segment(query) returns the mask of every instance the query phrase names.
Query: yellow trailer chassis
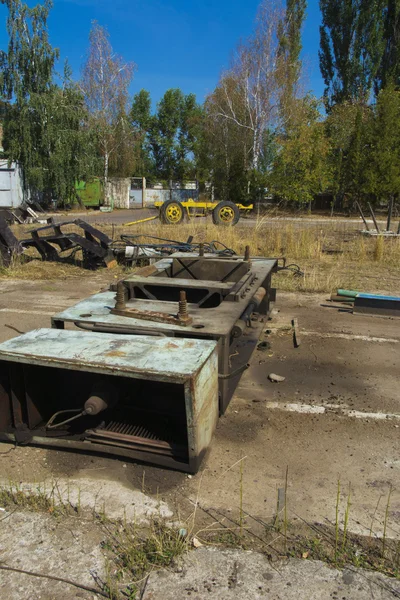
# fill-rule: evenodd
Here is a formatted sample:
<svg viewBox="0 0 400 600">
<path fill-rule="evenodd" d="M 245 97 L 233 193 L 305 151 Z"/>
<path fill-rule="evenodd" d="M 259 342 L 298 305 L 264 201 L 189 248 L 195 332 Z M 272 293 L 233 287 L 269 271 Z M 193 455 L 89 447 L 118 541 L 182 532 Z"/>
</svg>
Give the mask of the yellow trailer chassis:
<svg viewBox="0 0 400 600">
<path fill-rule="evenodd" d="M 213 202 L 201 202 L 191 199 L 180 202 L 173 200 L 168 200 L 164 202 L 156 201 L 153 205 L 159 209 L 158 215 L 124 224 L 131 225 L 141 223 L 159 218 L 165 224 L 177 225 L 188 219 L 199 217 L 205 217 L 211 213 L 215 225 L 236 225 L 240 218 L 241 214 L 250 212 L 254 206 L 253 204 L 247 205 L 227 201 Z"/>
</svg>

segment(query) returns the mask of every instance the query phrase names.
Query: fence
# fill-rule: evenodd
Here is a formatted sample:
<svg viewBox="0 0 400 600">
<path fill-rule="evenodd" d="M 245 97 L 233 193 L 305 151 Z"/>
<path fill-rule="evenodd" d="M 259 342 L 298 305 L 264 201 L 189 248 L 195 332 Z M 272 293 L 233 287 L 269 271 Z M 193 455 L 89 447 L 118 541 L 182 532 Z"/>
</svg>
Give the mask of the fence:
<svg viewBox="0 0 400 600">
<path fill-rule="evenodd" d="M 105 198 L 105 205 L 117 208 L 127 208 L 131 209 L 147 207 L 153 207 L 155 202 L 159 201 L 163 202 L 170 199 L 178 201 L 183 201 L 192 198 L 197 200 L 199 195 L 198 183 L 194 181 L 179 182 L 171 181 L 166 186 L 161 183 L 148 183 L 145 178 L 111 178 L 108 183 Z"/>
</svg>

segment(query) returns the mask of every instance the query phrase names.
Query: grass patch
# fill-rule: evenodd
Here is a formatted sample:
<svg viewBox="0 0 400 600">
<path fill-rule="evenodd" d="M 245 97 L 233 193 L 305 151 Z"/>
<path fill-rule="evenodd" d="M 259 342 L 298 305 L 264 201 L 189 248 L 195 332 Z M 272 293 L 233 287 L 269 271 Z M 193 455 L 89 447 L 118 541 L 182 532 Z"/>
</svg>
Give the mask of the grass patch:
<svg viewBox="0 0 400 600">
<path fill-rule="evenodd" d="M 178 567 L 178 559 L 191 550 L 202 545 L 258 551 L 264 553 L 272 562 L 286 558 L 321 560 L 339 569 L 351 566 L 379 572 L 391 577 L 400 578 L 400 541 L 388 538 L 392 486 L 383 500 L 381 495 L 372 516 L 369 534 L 362 536 L 351 532 L 352 485 L 344 486 L 338 480 L 332 524 L 310 523 L 290 512 L 288 470 L 278 494 L 276 513 L 269 518 L 255 517 L 245 511 L 244 460 L 240 461 L 237 497 L 237 509 L 224 516 L 216 509 L 203 509 L 197 498 L 195 511 L 181 525 L 172 526 L 160 518 L 154 518 L 145 526 L 123 520 L 110 520 L 104 511 L 93 509 L 91 518 L 94 527 L 99 527 L 105 536 L 102 545 L 106 563 L 104 580 L 97 582 L 110 600 L 139 600 L 149 574 L 155 570 Z M 58 488 L 57 481 L 47 484 L 37 484 L 27 487 L 12 482 L 0 488 L 0 505 L 9 509 L 16 508 L 38 511 L 56 516 L 60 519 L 75 515 L 77 524 L 82 517 L 78 503 L 72 504 L 69 500 L 69 492 Z M 379 536 L 374 533 L 374 527 L 379 517 L 384 527 Z"/>
<path fill-rule="evenodd" d="M 110 599 L 117 600 L 122 597 L 136 599 L 146 579 L 151 571 L 168 567 L 172 565 L 176 559 L 188 550 L 188 538 L 180 529 L 167 526 L 162 520 L 153 520 L 147 529 L 139 528 L 134 524 L 106 525 L 107 539 L 103 544 L 103 548 L 109 555 L 105 589 L 109 592 Z M 122 582 L 129 580 L 127 585 Z"/>
<path fill-rule="evenodd" d="M 400 293 L 398 278 L 392 275 L 400 262 L 400 238 L 367 237 L 359 234 L 353 225 L 349 226 L 345 220 L 322 226 L 311 222 L 299 223 L 271 222 L 269 216 L 262 216 L 254 221 L 232 227 L 217 227 L 208 219 L 193 219 L 189 222 L 175 226 L 168 226 L 155 221 L 130 227 L 103 223 L 95 226 L 115 240 L 120 239 L 120 234 L 149 235 L 171 240 L 186 241 L 191 235 L 196 243 L 216 241 L 221 242 L 239 254 L 243 254 L 246 245 L 250 246 L 252 256 L 286 257 L 288 262 L 299 264 L 305 275 L 301 279 L 286 272 L 279 273 L 273 280 L 279 290 L 298 292 L 331 292 L 338 287 L 349 287 L 372 292 Z M 35 249 L 31 248 L 21 257 L 17 258 L 9 268 L 0 267 L 0 276 L 21 279 L 62 279 L 87 276 L 88 271 L 80 267 L 81 259 L 79 252 L 72 256 L 69 264 L 64 262 L 48 263 L 42 262 Z M 13 226 L 14 233 L 20 238 L 26 237 L 34 225 Z M 115 273 L 122 276 L 126 269 L 117 266 Z M 68 225 L 64 230 L 77 231 L 76 225 Z"/>
<path fill-rule="evenodd" d="M 0 506 L 11 509 L 14 507 L 19 508 L 47 513 L 56 516 L 77 514 L 80 512 L 79 493 L 78 496 L 78 503 L 74 504 L 70 501 L 68 488 L 66 498 L 58 486 L 58 482 L 54 480 L 50 482 L 46 482 L 25 486 L 15 482 L 10 481 L 7 485 L 2 484 L 0 487 Z"/>
</svg>

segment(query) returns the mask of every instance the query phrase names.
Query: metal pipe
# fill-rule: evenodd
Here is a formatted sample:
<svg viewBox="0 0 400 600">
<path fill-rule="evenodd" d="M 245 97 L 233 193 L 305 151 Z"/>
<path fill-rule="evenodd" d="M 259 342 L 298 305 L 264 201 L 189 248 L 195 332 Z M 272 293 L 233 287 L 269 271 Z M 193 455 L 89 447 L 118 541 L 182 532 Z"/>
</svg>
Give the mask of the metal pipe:
<svg viewBox="0 0 400 600">
<path fill-rule="evenodd" d="M 374 213 L 372 207 L 370 203 L 368 203 L 368 206 L 374 223 L 377 233 L 381 233 L 380 232 L 379 226 Z"/>
<path fill-rule="evenodd" d="M 241 366 L 230 373 L 226 374 L 218 374 L 218 378 L 221 379 L 229 379 L 234 377 L 240 374 L 246 370 L 250 367 L 250 363 L 248 363 Z"/>
<path fill-rule="evenodd" d="M 243 333 L 251 316 L 254 311 L 261 303 L 265 296 L 267 292 L 265 288 L 260 286 L 250 301 L 244 312 L 243 312 L 241 316 L 236 322 L 232 329 L 232 336 L 235 338 L 240 337 Z"/>
<path fill-rule="evenodd" d="M 366 220 L 360 205 L 358 201 L 356 201 L 356 205 L 359 211 L 361 217 L 365 225 L 367 231 L 370 231 L 369 225 L 367 221 Z"/>
<path fill-rule="evenodd" d="M 387 222 L 386 231 L 390 231 L 391 220 L 392 216 L 393 208 L 393 196 L 391 196 L 389 202 L 388 211 L 388 215 Z"/>
<path fill-rule="evenodd" d="M 115 327 L 110 327 L 104 326 L 100 324 L 94 323 L 92 324 L 79 321 L 75 321 L 74 325 L 79 328 L 87 331 L 107 333 L 116 333 L 136 335 L 142 335 L 160 337 L 167 337 L 166 335 L 160 332 L 148 330 L 134 329 Z"/>
</svg>

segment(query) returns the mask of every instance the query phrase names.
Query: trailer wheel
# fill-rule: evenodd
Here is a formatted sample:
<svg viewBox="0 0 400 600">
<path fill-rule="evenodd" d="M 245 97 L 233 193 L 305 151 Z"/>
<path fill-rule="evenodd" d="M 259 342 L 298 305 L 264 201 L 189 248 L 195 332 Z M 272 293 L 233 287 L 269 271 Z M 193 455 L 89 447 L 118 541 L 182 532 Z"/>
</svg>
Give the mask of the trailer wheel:
<svg viewBox="0 0 400 600">
<path fill-rule="evenodd" d="M 235 203 L 228 201 L 222 201 L 213 209 L 212 214 L 213 223 L 216 225 L 236 225 L 240 218 L 240 213 L 239 209 Z"/>
<path fill-rule="evenodd" d="M 169 200 L 164 202 L 160 208 L 160 219 L 162 223 L 171 225 L 175 224 L 179 224 L 184 221 L 185 217 L 185 210 L 181 203 L 173 200 Z"/>
</svg>

